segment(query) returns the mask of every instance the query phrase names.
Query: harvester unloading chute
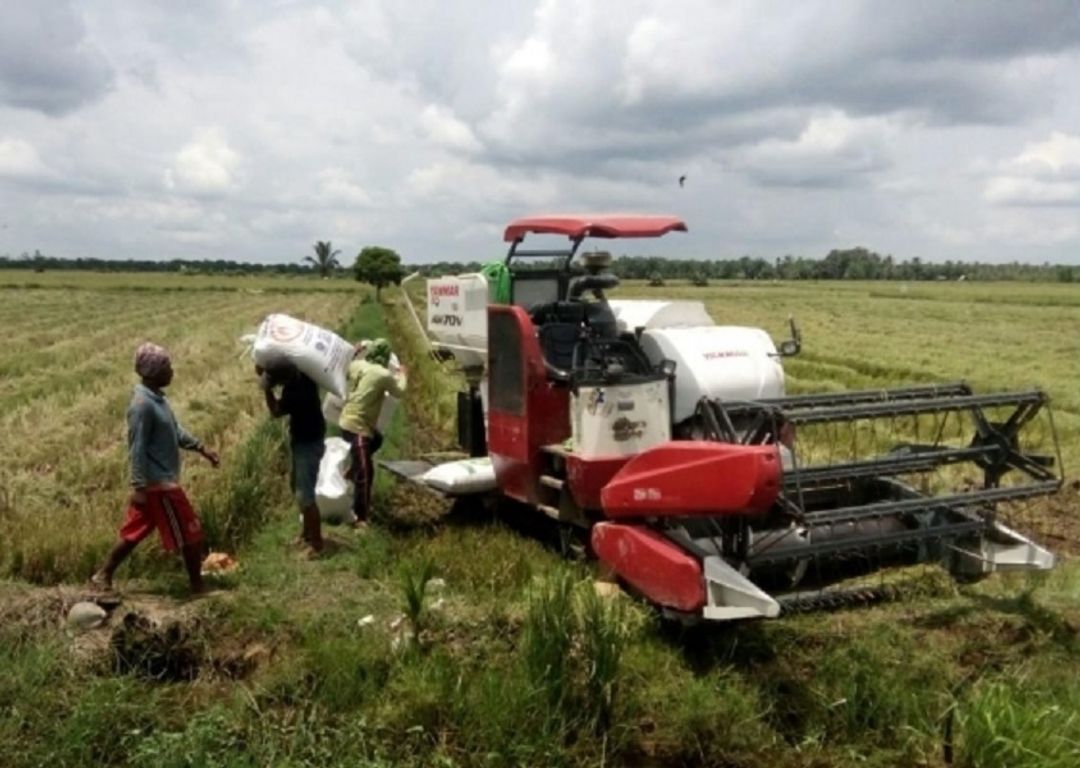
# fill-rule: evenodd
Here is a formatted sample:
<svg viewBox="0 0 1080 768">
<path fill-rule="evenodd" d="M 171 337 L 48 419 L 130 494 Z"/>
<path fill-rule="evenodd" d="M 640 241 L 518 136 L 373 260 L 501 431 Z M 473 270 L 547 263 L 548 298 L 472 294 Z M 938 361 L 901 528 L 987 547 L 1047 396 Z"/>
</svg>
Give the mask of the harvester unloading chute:
<svg viewBox="0 0 1080 768">
<path fill-rule="evenodd" d="M 618 284 L 605 254 L 577 254 L 584 237 L 657 237 L 686 227 L 672 217 L 567 217 L 526 218 L 510 224 L 504 237 L 512 244 L 500 274 L 509 275 L 509 287 L 493 297 L 485 275 L 452 276 L 428 280 L 427 332 L 435 348 L 458 360 L 469 385 L 459 396 L 458 436 L 466 453 L 491 460 L 483 484 L 471 477 L 470 489 L 521 502 L 586 535 L 592 551 L 636 591 L 673 616 L 719 620 L 777 616 L 783 611 L 832 605 L 846 595 L 869 600 L 877 592 L 858 579 L 896 565 L 938 564 L 962 581 L 1005 570 L 1048 570 L 1054 556 L 1023 533 L 1038 529 L 1029 506 L 1060 488 L 1060 459 L 1046 395 L 1036 390 L 979 395 L 964 383 L 787 396 L 781 359 L 800 350 L 798 330 L 778 348 L 762 329 L 716 324 L 700 302 L 608 300 L 607 292 Z M 524 250 L 524 237 L 540 233 L 568 237 L 566 248 Z M 392 471 L 421 483 L 431 465 L 423 462 L 383 462 Z"/>
</svg>

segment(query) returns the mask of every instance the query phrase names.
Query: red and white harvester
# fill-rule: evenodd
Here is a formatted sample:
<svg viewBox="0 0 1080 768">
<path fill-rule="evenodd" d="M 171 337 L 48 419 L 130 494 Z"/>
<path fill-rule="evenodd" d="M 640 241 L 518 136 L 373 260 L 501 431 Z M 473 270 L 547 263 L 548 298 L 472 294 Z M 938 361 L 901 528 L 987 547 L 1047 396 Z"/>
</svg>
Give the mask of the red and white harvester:
<svg viewBox="0 0 1080 768">
<path fill-rule="evenodd" d="M 1055 556 L 1013 528 L 1035 500 L 1059 490 L 1061 460 L 1045 394 L 1039 389 L 980 395 L 963 383 L 786 396 L 782 359 L 801 351 L 798 329 L 778 347 L 762 329 L 716 324 L 701 302 L 609 299 L 620 280 L 609 272 L 610 254 L 580 250 L 585 238 L 654 238 L 687 229 L 680 219 L 660 216 L 557 216 L 519 219 L 506 227 L 504 238 L 511 246 L 501 269 L 427 280 L 426 330 L 434 350 L 459 364 L 469 388 L 458 396 L 458 438 L 471 459 L 437 465 L 422 461 L 383 461 L 394 474 L 448 493 L 491 494 L 523 504 L 587 535 L 588 547 L 625 585 L 676 619 L 728 620 L 778 616 L 783 612 L 870 600 L 886 583 L 867 588 L 865 577 L 891 567 L 935 562 L 964 582 L 998 571 L 1051 569 Z M 557 236 L 558 248 L 523 249 L 526 236 Z"/>
</svg>

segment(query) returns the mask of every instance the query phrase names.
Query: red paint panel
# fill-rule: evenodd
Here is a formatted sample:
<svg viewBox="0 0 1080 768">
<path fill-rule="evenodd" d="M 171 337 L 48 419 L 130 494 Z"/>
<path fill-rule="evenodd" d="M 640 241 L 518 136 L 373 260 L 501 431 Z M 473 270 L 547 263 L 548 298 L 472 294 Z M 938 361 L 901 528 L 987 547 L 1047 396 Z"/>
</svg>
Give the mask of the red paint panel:
<svg viewBox="0 0 1080 768">
<path fill-rule="evenodd" d="M 565 235 L 573 239 L 589 236 L 604 238 L 629 238 L 658 237 L 672 231 L 687 231 L 686 225 L 680 218 L 668 216 L 615 215 L 567 215 L 530 217 L 515 220 L 508 225 L 504 233 L 504 241 L 509 242 L 523 239 L 526 234 L 532 233 Z"/>
<path fill-rule="evenodd" d="M 500 490 L 504 493 L 521 501 L 536 504 L 539 500 L 539 480 L 542 464 L 541 448 L 545 445 L 563 443 L 570 435 L 569 390 L 548 380 L 534 324 L 522 307 L 494 305 L 488 308 L 489 318 L 493 315 L 509 316 L 513 320 L 521 353 L 523 398 L 524 406 L 520 414 L 502 411 L 494 404 L 495 398 L 489 395 L 488 444 Z M 489 386 L 497 386 L 493 379 Z"/>
<path fill-rule="evenodd" d="M 566 458 L 567 478 L 567 485 L 576 504 L 583 509 L 598 510 L 602 508 L 601 494 L 603 489 L 622 467 L 629 461 L 630 457 L 626 456 L 594 459 L 587 459 L 571 454 Z"/>
<path fill-rule="evenodd" d="M 776 446 L 748 446 L 696 441 L 673 441 L 650 449 L 632 458 L 603 489 L 601 496 L 604 513 L 613 518 L 653 516 L 707 516 L 764 513 L 772 506 L 780 489 L 781 467 Z"/>
<path fill-rule="evenodd" d="M 705 605 L 705 589 L 701 563 L 674 545 L 671 541 L 644 527 L 602 522 L 593 527 L 591 537 L 592 548 L 599 558 L 613 568 L 619 576 L 654 603 L 681 611 L 692 612 L 700 610 Z"/>
</svg>

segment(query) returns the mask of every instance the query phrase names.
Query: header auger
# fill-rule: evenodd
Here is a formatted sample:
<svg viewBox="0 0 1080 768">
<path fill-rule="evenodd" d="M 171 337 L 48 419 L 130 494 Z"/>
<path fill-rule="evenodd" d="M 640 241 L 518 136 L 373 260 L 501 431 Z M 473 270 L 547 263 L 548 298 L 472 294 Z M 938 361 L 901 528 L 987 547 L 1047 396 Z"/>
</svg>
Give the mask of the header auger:
<svg viewBox="0 0 1080 768">
<path fill-rule="evenodd" d="M 454 358 L 465 372 L 468 390 L 458 395 L 458 438 L 471 459 L 434 466 L 425 462 L 383 462 L 394 473 L 448 494 L 491 494 L 516 501 L 588 535 L 589 547 L 625 584 L 669 615 L 689 620 L 776 617 L 783 612 L 877 599 L 881 592 L 857 579 L 896 566 L 933 562 L 965 582 L 1002 570 L 1049 570 L 1055 556 L 1018 531 L 1020 505 L 1060 489 L 1060 459 L 1046 395 L 1038 390 L 979 395 L 964 383 L 786 396 L 781 358 L 799 353 L 802 342 L 796 326 L 778 348 L 762 329 L 717 325 L 699 302 L 609 300 L 607 293 L 619 285 L 606 253 L 578 253 L 584 238 L 657 237 L 687 228 L 680 219 L 657 216 L 565 216 L 520 219 L 504 231 L 511 248 L 504 262 L 482 273 L 430 279 L 427 290 L 427 331 L 435 350 Z M 523 250 L 526 235 L 565 235 L 568 248 Z"/>
</svg>

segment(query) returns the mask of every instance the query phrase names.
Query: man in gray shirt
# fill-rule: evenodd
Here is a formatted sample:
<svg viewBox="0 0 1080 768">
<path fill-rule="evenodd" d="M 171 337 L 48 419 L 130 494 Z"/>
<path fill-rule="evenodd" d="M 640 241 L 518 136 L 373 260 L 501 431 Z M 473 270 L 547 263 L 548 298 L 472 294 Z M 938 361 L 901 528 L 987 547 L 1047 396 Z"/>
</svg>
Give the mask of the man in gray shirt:
<svg viewBox="0 0 1080 768">
<path fill-rule="evenodd" d="M 132 489 L 125 521 L 119 532 L 119 539 L 103 565 L 90 579 L 94 584 L 111 590 L 113 573 L 142 540 L 156 528 L 166 551 L 181 550 L 193 594 L 206 590 L 201 575 L 201 546 L 203 539 L 201 524 L 179 482 L 181 448 L 199 453 L 215 467 L 220 463 L 218 455 L 205 447 L 178 424 L 162 391 L 172 382 L 173 372 L 168 351 L 154 344 L 145 343 L 135 353 L 135 369 L 142 381 L 136 385 L 127 413 L 129 457 Z"/>
</svg>

